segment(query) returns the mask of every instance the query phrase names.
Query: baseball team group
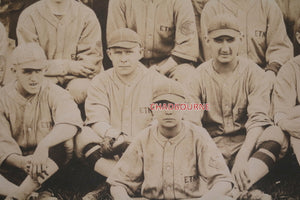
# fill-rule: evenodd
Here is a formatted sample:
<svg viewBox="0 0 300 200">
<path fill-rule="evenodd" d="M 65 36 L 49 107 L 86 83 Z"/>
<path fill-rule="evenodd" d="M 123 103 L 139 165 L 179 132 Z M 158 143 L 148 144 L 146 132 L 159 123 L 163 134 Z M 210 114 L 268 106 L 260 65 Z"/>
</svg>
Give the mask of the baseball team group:
<svg viewBox="0 0 300 200">
<path fill-rule="evenodd" d="M 17 46 L 8 54 L 8 40 L 6 28 L 0 22 L 0 199 L 13 200 L 43 199 L 59 199 L 47 191 L 45 184 L 51 177 L 66 166 L 70 160 L 76 158 L 86 166 L 90 172 L 95 172 L 107 178 L 112 198 L 118 200 L 143 199 L 256 200 L 272 200 L 271 196 L 251 187 L 260 180 L 289 152 L 293 152 L 300 164 L 300 58 L 294 50 L 300 43 L 300 17 L 295 19 L 292 27 L 286 28 L 285 3 L 294 1 L 267 0 L 109 0 L 106 27 L 101 27 L 95 12 L 82 2 L 75 0 L 39 0 L 23 10 L 16 26 Z M 179 104 L 207 104 L 209 109 L 178 110 L 173 108 Z M 82 200 L 96 200 L 98 191 L 89 191 Z M 103 63 L 104 51 L 113 65 L 104 71 Z M 107 45 L 103 42 L 101 32 L 106 29 Z M 161 109 L 149 109 L 154 104 Z"/>
</svg>

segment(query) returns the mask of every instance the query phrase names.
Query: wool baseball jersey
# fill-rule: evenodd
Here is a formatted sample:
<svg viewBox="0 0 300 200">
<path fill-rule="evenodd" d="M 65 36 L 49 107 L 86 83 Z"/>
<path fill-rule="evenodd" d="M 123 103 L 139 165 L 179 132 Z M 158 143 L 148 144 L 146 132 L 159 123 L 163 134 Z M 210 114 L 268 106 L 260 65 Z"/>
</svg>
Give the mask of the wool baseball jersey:
<svg viewBox="0 0 300 200">
<path fill-rule="evenodd" d="M 129 28 L 137 32 L 140 36 L 144 44 L 144 59 L 162 60 L 172 55 L 191 61 L 196 61 L 199 54 L 198 45 L 197 32 L 192 4 L 190 0 L 157 0 L 153 1 L 147 0 L 111 0 L 109 3 L 108 19 L 107 24 L 107 35 L 120 28 Z"/>
<path fill-rule="evenodd" d="M 206 128 L 212 137 L 216 137 L 222 135 L 230 134 L 235 132 L 247 130 L 247 132 L 253 128 L 266 126 L 272 124 L 270 117 L 268 115 L 270 108 L 270 93 L 268 80 L 264 79 L 264 71 L 252 61 L 246 58 L 239 57 L 237 66 L 228 79 L 225 79 L 218 74 L 214 69 L 212 59 L 200 65 L 196 70 L 195 76 L 194 80 L 190 82 L 189 88 L 193 101 L 197 103 L 209 103 L 209 111 L 204 111 L 203 116 L 199 116 L 199 120 L 202 120 L 203 127 Z"/>
<path fill-rule="evenodd" d="M 276 82 L 274 86 L 273 97 L 274 110 L 274 114 L 279 113 L 287 114 L 288 115 L 290 113 L 287 113 L 289 110 L 297 105 L 300 105 L 300 56 L 297 56 L 286 63 L 280 70 L 278 74 Z"/>
<path fill-rule="evenodd" d="M 0 93 L 0 166 L 9 155 L 14 154 L 28 155 L 28 153 L 32 153 L 38 144 L 52 129 L 55 125 L 62 124 L 70 124 L 80 128 L 82 127 L 82 121 L 77 106 L 68 92 L 56 85 L 44 81 L 40 90 L 37 94 L 26 100 L 16 89 L 16 82 L 13 82 L 1 88 Z"/>
<path fill-rule="evenodd" d="M 117 73 L 113 68 L 103 72 L 96 76 L 92 81 L 91 86 L 89 89 L 85 104 L 86 117 L 87 117 L 85 124 L 90 125 L 101 122 L 103 125 L 103 133 L 100 134 L 104 136 L 107 131 L 111 129 L 115 129 L 121 131 L 130 136 L 135 136 L 140 131 L 149 125 L 152 120 L 152 114 L 150 108 L 152 101 L 152 96 L 154 88 L 154 83 L 158 82 L 165 78 L 153 69 L 148 69 L 143 65 L 142 64 L 136 69 L 138 73 L 134 80 L 130 84 L 126 84 L 119 79 Z"/>
<path fill-rule="evenodd" d="M 208 187 L 209 190 L 218 182 L 223 181 L 232 183 L 231 175 L 221 154 L 205 129 L 183 120 L 183 127 L 178 135 L 169 139 L 163 136 L 158 130 L 158 124 L 156 123 L 142 131 L 131 144 L 116 165 L 108 179 L 107 182 L 114 186 L 120 186 L 124 187 L 129 195 L 141 192 L 142 196 L 151 199 L 187 199 L 202 196 L 201 187 Z M 204 178 L 205 182 L 199 180 Z"/>
<path fill-rule="evenodd" d="M 230 14 L 235 16 L 239 22 L 240 30 L 244 36 L 240 50 L 239 55 L 243 55 L 251 59 L 262 68 L 264 68 L 269 64 L 275 62 L 282 65 L 293 57 L 293 47 L 287 35 L 282 14 L 275 1 L 271 0 L 242 0 L 244 1 L 236 0 L 211 0 L 204 7 L 201 17 L 201 23 L 202 37 L 204 38 L 207 34 L 207 27 L 211 21 L 211 16 L 214 16 L 218 14 Z M 204 52 L 206 59 L 210 57 L 208 47 L 204 48 Z"/>
<path fill-rule="evenodd" d="M 102 52 L 101 29 L 97 18 L 94 12 L 89 8 L 83 4 L 74 0 L 70 1 L 70 7 L 61 19 L 54 15 L 48 6 L 47 0 L 41 0 L 26 8 L 20 15 L 17 26 L 17 36 L 19 44 L 31 42 L 37 42 L 44 50 L 48 60 L 55 62 L 47 70 L 46 75 L 53 76 L 62 76 L 67 75 L 66 67 L 72 67 L 72 62 L 76 61 L 82 63 L 82 65 L 95 69 L 95 74 L 102 70 Z"/>
</svg>

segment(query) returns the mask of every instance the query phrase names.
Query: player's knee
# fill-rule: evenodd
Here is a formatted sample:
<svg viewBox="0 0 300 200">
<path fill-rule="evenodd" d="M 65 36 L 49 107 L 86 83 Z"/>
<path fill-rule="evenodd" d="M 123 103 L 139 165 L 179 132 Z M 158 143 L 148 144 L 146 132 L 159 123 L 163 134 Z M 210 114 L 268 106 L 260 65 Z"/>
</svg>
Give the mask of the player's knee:
<svg viewBox="0 0 300 200">
<path fill-rule="evenodd" d="M 102 156 L 101 146 L 99 144 L 95 143 L 90 143 L 83 148 L 82 153 L 84 156 L 89 167 L 89 168 L 94 169 L 94 167 L 96 163 Z"/>
<path fill-rule="evenodd" d="M 84 78 L 76 78 L 78 79 L 74 79 L 69 82 L 66 88 L 74 99 L 77 104 L 85 103 L 84 102 L 87 96 L 87 90 L 90 85 L 90 79 Z"/>
</svg>

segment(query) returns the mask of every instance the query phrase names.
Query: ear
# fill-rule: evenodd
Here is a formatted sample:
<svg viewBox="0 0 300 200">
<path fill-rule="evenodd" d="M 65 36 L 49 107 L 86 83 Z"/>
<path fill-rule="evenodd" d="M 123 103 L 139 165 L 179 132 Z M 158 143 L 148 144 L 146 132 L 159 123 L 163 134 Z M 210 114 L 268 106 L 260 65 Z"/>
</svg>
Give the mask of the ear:
<svg viewBox="0 0 300 200">
<path fill-rule="evenodd" d="M 295 36 L 298 43 L 300 46 L 300 32 L 296 32 L 296 36 Z"/>
<path fill-rule="evenodd" d="M 140 55 L 139 60 L 143 58 L 144 56 L 144 50 L 141 46 L 139 51 Z"/>
<path fill-rule="evenodd" d="M 204 41 L 207 43 L 205 44 L 209 44 L 210 40 L 208 36 L 206 36 L 208 35 L 204 36 Z"/>
<path fill-rule="evenodd" d="M 14 65 L 9 69 L 14 73 L 16 73 L 16 66 Z"/>
<path fill-rule="evenodd" d="M 111 61 L 111 51 L 112 50 L 108 49 L 106 51 L 109 58 Z"/>
</svg>

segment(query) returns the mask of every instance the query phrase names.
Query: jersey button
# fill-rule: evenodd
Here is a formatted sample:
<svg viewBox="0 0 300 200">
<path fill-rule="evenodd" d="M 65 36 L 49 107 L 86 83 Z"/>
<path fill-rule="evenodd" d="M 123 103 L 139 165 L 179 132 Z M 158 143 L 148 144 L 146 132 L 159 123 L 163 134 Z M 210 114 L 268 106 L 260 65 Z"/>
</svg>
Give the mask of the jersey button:
<svg viewBox="0 0 300 200">
<path fill-rule="evenodd" d="M 30 128 L 28 128 L 28 132 L 31 132 L 32 129 Z"/>
<path fill-rule="evenodd" d="M 170 166 L 167 166 L 167 170 L 169 171 L 170 170 Z"/>
</svg>

